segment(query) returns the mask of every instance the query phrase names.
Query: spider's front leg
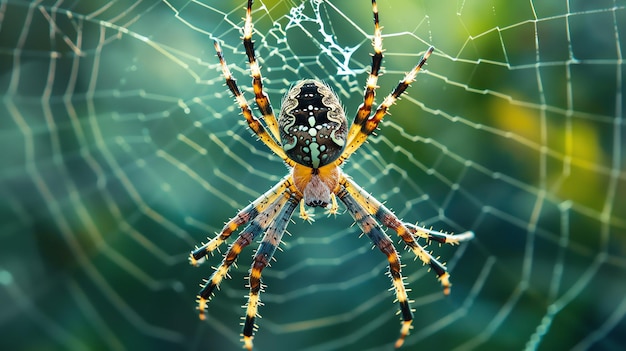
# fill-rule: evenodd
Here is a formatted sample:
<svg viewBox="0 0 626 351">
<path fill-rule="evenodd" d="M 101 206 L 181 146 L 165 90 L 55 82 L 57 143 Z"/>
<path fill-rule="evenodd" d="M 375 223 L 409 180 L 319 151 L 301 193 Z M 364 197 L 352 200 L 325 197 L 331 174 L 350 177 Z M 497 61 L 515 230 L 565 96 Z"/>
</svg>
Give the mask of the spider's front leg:
<svg viewBox="0 0 626 351">
<path fill-rule="evenodd" d="M 277 215 L 285 205 L 289 197 L 288 193 L 284 192 L 270 205 L 262 212 L 240 233 L 238 237 L 229 248 L 224 257 L 221 264 L 213 273 L 199 291 L 197 299 L 199 315 L 200 319 L 204 320 L 207 304 L 212 295 L 214 290 L 219 287 L 219 285 L 224 278 L 228 276 L 228 272 L 230 268 L 234 263 L 243 249 L 255 240 L 258 235 L 266 230 L 274 221 Z"/>
<path fill-rule="evenodd" d="M 434 231 L 414 225 L 402 222 L 394 213 L 350 179 L 344 176 L 340 182 L 353 199 L 368 213 L 372 215 L 385 226 L 395 231 L 412 251 L 423 263 L 428 265 L 437 275 L 444 289 L 444 294 L 449 295 L 451 284 L 449 280 L 450 275 L 447 271 L 446 267 L 421 246 L 416 240 L 414 235 L 424 237 L 429 241 L 435 241 L 444 243 L 457 244 L 463 241 L 467 241 L 473 238 L 474 234 L 470 231 L 457 235 L 451 235 Z"/>
<path fill-rule="evenodd" d="M 452 245 L 457 245 L 463 242 L 468 241 L 474 238 L 474 233 L 471 231 L 466 231 L 462 233 L 454 234 L 449 234 L 434 230 L 423 227 L 413 224 L 404 222 L 404 224 L 410 231 L 415 237 L 420 237 L 425 239 L 429 242 L 431 241 L 435 241 L 439 243 L 446 243 Z"/>
<path fill-rule="evenodd" d="M 246 315 L 243 328 L 243 339 L 245 348 L 251 351 L 253 346 L 252 342 L 254 330 L 257 328 L 254 322 L 257 316 L 258 307 L 261 303 L 259 297 L 260 292 L 262 289 L 261 274 L 263 269 L 269 265 L 286 229 L 288 223 L 301 198 L 298 194 L 292 193 L 287 202 L 280 211 L 273 214 L 274 219 L 272 224 L 267 230 L 257 251 L 254 257 L 249 276 L 249 286 L 250 290 L 246 307 Z"/>
<path fill-rule="evenodd" d="M 290 175 L 286 177 L 269 190 L 236 214 L 233 218 L 228 221 L 218 235 L 201 246 L 194 249 L 189 256 L 189 261 L 193 266 L 197 266 L 203 262 L 208 254 L 212 252 L 225 242 L 235 230 L 253 220 L 277 199 L 287 188 L 291 186 Z"/>
<path fill-rule="evenodd" d="M 390 238 L 386 235 L 381 227 L 374 218 L 343 186 L 336 194 L 345 205 L 348 211 L 355 220 L 357 224 L 370 239 L 387 257 L 389 264 L 389 271 L 396 294 L 396 298 L 400 306 L 400 312 L 403 320 L 400 335 L 395 344 L 396 349 L 402 345 L 411 328 L 411 324 L 413 319 L 413 315 L 401 272 L 401 266 L 399 254 L 394 247 Z"/>
</svg>

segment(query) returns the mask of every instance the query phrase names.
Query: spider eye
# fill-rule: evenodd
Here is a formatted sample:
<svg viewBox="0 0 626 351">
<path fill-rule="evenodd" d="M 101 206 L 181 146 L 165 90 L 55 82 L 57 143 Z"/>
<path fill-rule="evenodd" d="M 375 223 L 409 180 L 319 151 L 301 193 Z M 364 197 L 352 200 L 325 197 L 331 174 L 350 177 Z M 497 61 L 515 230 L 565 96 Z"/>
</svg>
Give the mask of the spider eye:
<svg viewBox="0 0 626 351">
<path fill-rule="evenodd" d="M 299 82 L 290 89 L 283 100 L 279 121 L 281 143 L 288 157 L 298 163 L 311 168 L 319 168 L 332 162 L 339 157 L 345 145 L 347 130 L 347 119 L 337 96 L 327 85 L 315 80 L 304 80 Z"/>
</svg>

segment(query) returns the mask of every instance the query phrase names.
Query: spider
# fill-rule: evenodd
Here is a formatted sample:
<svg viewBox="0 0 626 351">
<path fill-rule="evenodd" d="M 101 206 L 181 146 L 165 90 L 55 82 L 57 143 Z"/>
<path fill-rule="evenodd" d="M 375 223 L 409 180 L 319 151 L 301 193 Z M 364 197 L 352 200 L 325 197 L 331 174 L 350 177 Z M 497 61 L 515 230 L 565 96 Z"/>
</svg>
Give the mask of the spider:
<svg viewBox="0 0 626 351">
<path fill-rule="evenodd" d="M 400 347 L 412 326 L 413 315 L 401 271 L 400 257 L 393 244 L 379 223 L 393 230 L 419 259 L 436 273 L 446 295 L 450 289 L 449 274 L 444 266 L 415 240 L 420 237 L 435 242 L 454 244 L 471 239 L 474 235 L 470 231 L 455 235 L 451 235 L 403 222 L 390 210 L 363 189 L 344 173 L 341 168 L 344 163 L 366 140 L 378 126 L 389 108 L 411 84 L 435 48 L 429 47 L 418 63 L 372 113 L 377 82 L 383 58 L 381 30 L 376 1 L 372 0 L 374 23 L 373 50 L 371 69 L 366 84 L 363 100 L 350 127 L 339 99 L 329 86 L 317 80 L 309 79 L 298 81 L 285 94 L 277 120 L 267 95 L 264 91 L 260 67 L 255 56 L 251 10 L 253 0 L 248 0 L 243 32 L 243 42 L 249 63 L 256 104 L 263 118 L 255 117 L 229 69 L 217 39 L 214 45 L 227 86 L 234 96 L 250 128 L 271 151 L 281 158 L 291 171 L 273 187 L 240 211 L 227 222 L 219 234 L 190 253 L 190 263 L 195 266 L 205 261 L 206 257 L 227 240 L 239 227 L 247 224 L 227 250 L 221 264 L 201 286 L 197 299 L 200 319 L 204 319 L 207 303 L 243 249 L 263 233 L 263 238 L 254 256 L 249 275 L 249 292 L 242 332 L 244 347 L 251 351 L 260 300 L 259 295 L 262 289 L 261 274 L 272 258 L 291 218 L 297 207 L 303 220 L 312 221 L 312 214 L 307 213 L 305 206 L 326 208 L 328 214 L 337 214 L 339 208 L 337 198 L 341 201 L 361 229 L 386 256 L 389 263 L 389 273 L 400 309 L 402 321 L 400 335 L 394 346 Z"/>
</svg>

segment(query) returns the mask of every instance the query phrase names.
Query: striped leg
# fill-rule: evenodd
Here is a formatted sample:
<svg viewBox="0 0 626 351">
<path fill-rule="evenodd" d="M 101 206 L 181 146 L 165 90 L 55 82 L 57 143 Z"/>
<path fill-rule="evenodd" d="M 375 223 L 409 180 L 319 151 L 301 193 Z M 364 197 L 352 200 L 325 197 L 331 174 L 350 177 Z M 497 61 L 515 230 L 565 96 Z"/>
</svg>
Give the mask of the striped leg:
<svg viewBox="0 0 626 351">
<path fill-rule="evenodd" d="M 415 81 L 417 75 L 433 51 L 434 47 L 430 47 L 416 66 L 408 73 L 405 76 L 396 87 L 384 100 L 379 106 L 373 116 L 365 120 L 361 123 L 353 138 L 348 140 L 348 143 L 343 153 L 335 162 L 336 165 L 340 165 L 354 153 L 366 140 L 369 135 L 376 129 L 391 105 L 393 104 L 408 87 L 411 83 Z"/>
<path fill-rule="evenodd" d="M 292 183 L 290 179 L 291 175 L 286 177 L 269 190 L 236 214 L 236 216 L 226 223 L 220 233 L 207 243 L 192 251 L 189 258 L 190 264 L 197 266 L 203 262 L 208 254 L 212 252 L 225 242 L 238 227 L 245 224 L 254 219 L 276 200 Z"/>
<path fill-rule="evenodd" d="M 268 96 L 263 90 L 262 78 L 260 68 L 255 56 L 254 44 L 252 40 L 253 29 L 251 11 L 253 0 L 248 0 L 245 23 L 243 33 L 244 33 L 243 40 L 244 45 L 250 66 L 251 74 L 253 79 L 252 82 L 254 90 L 256 103 L 272 135 L 276 140 L 280 139 L 277 121 L 272 109 Z"/>
<path fill-rule="evenodd" d="M 450 234 L 444 233 L 409 223 L 403 223 L 411 232 L 414 236 L 419 237 L 425 238 L 428 242 L 435 241 L 441 243 L 445 243 L 453 245 L 457 245 L 463 242 L 468 241 L 474 238 L 474 233 L 471 231 L 467 231 L 462 233 L 456 234 Z"/>
<path fill-rule="evenodd" d="M 254 323 L 258 313 L 258 308 L 261 303 L 259 297 L 262 288 L 261 275 L 263 269 L 269 265 L 286 229 L 288 223 L 292 215 L 301 199 L 299 195 L 292 194 L 287 203 L 279 212 L 277 207 L 271 217 L 275 218 L 272 224 L 267 230 L 259 247 L 254 257 L 249 276 L 249 286 L 250 290 L 246 307 L 246 315 L 243 330 L 243 338 L 245 349 L 252 350 L 252 341 L 254 332 L 256 328 Z"/>
<path fill-rule="evenodd" d="M 242 231 L 238 237 L 229 248 L 224 257 L 221 264 L 213 273 L 199 292 L 197 301 L 200 319 L 204 320 L 206 307 L 208 302 L 212 295 L 215 288 L 217 288 L 223 279 L 228 276 L 228 271 L 244 248 L 255 240 L 258 235 L 266 230 L 274 221 L 276 216 L 285 205 L 289 197 L 287 192 L 283 192 L 275 201 L 262 212 Z"/>
<path fill-rule="evenodd" d="M 242 113 L 250 128 L 259 138 L 267 146 L 286 163 L 292 167 L 295 165 L 295 162 L 289 159 L 282 148 L 272 136 L 267 131 L 261 122 L 253 115 L 247 102 L 240 90 L 235 79 L 229 69 L 225 60 L 220 46 L 218 42 L 214 40 L 214 46 L 219 59 L 223 75 L 226 81 L 226 84 L 235 97 L 235 98 L 241 109 Z"/>
<path fill-rule="evenodd" d="M 367 209 L 370 214 L 375 215 L 379 221 L 389 228 L 400 226 L 397 223 L 394 227 L 394 223 L 398 222 L 405 226 L 412 235 L 416 237 L 420 237 L 425 239 L 429 242 L 434 241 L 441 243 L 446 243 L 452 245 L 457 245 L 463 242 L 471 240 L 474 236 L 473 231 L 468 231 L 456 234 L 449 234 L 437 231 L 405 222 L 400 222 L 394 214 L 374 197 L 369 194 L 362 188 L 352 180 L 344 176 L 340 182 L 347 188 L 359 203 Z"/>
<path fill-rule="evenodd" d="M 358 133 L 362 124 L 369 118 L 374 100 L 376 87 L 378 88 L 377 83 L 383 58 L 381 29 L 379 23 L 379 18 L 377 6 L 375 0 L 372 0 L 372 5 L 374 21 L 374 34 L 372 42 L 374 53 L 372 56 L 371 70 L 367 81 L 362 105 L 360 105 L 357 113 L 348 133 L 347 139 L 348 145 Z"/>
<path fill-rule="evenodd" d="M 413 314 L 410 306 L 401 271 L 401 267 L 400 258 L 390 238 L 386 235 L 381 227 L 370 213 L 343 187 L 336 194 L 345 205 L 348 211 L 355 220 L 357 224 L 378 248 L 386 255 L 389 262 L 389 271 L 396 294 L 396 298 L 400 306 L 400 311 L 403 321 L 399 338 L 395 344 L 396 349 L 401 346 L 409 332 L 413 318 Z"/>
<path fill-rule="evenodd" d="M 452 244 L 462 241 L 470 240 L 473 236 L 473 232 L 467 232 L 463 233 L 458 236 L 449 235 L 432 231 L 422 231 L 420 227 L 410 225 L 399 220 L 396 215 L 354 182 L 344 176 L 340 183 L 344 186 L 346 190 L 365 211 L 369 214 L 375 216 L 377 220 L 387 227 L 393 230 L 401 237 L 404 242 L 423 263 L 428 265 L 437 275 L 444 289 L 444 294 L 449 294 L 451 285 L 449 279 L 449 274 L 444 265 L 435 258 L 419 244 L 413 234 L 419 233 L 419 235 L 426 236 L 427 240 L 434 240 L 440 242 L 445 239 Z"/>
</svg>

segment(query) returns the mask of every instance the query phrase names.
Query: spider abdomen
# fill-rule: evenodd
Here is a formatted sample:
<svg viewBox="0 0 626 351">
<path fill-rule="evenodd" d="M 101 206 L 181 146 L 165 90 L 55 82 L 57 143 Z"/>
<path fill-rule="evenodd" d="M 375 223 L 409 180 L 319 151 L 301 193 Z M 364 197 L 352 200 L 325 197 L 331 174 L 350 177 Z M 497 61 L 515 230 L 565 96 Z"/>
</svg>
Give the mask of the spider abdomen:
<svg viewBox="0 0 626 351">
<path fill-rule="evenodd" d="M 280 129 L 281 144 L 286 154 L 294 161 L 302 165 L 315 169 L 329 164 L 337 159 L 345 147 L 347 130 L 347 120 L 343 109 L 336 94 L 324 83 L 314 80 L 302 80 L 293 86 L 284 97 L 278 121 Z"/>
</svg>

